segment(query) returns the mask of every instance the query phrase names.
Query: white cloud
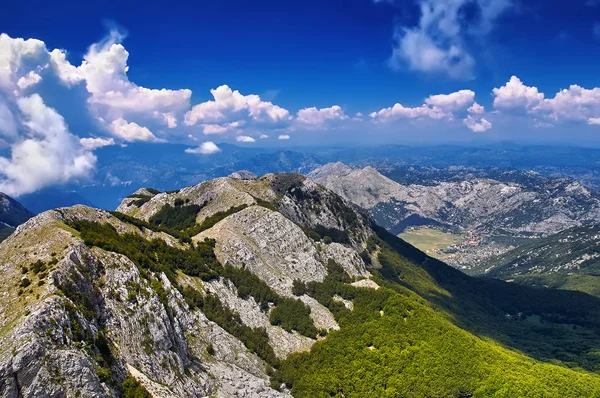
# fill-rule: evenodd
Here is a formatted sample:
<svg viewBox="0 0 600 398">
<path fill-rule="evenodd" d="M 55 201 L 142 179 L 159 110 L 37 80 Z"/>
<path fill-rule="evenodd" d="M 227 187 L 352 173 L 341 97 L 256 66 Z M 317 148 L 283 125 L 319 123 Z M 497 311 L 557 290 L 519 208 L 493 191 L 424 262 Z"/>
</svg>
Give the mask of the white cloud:
<svg viewBox="0 0 600 398">
<path fill-rule="evenodd" d="M 203 154 L 205 155 L 217 153 L 221 151 L 221 149 L 215 144 L 211 141 L 209 141 L 202 143 L 199 147 L 195 148 L 189 148 L 185 150 L 186 153 L 195 154 Z"/>
<path fill-rule="evenodd" d="M 592 118 L 600 117 L 600 88 L 587 89 L 577 85 L 572 85 L 567 89 L 560 90 L 551 98 L 546 98 L 545 94 L 539 91 L 537 87 L 524 85 L 518 77 L 512 76 L 509 82 L 504 86 L 493 89 L 494 98 L 494 107 L 498 109 L 523 111 L 541 118 L 546 118 L 553 121 L 569 121 L 584 122 Z"/>
<path fill-rule="evenodd" d="M 389 63 L 390 67 L 395 70 L 401 70 L 406 63 L 411 70 L 428 73 L 447 73 L 451 78 L 458 79 L 468 79 L 472 78 L 475 61 L 472 56 L 457 45 L 452 45 L 447 48 L 443 48 L 434 42 L 428 34 L 418 29 L 405 30 L 395 35 L 396 44 L 393 50 Z"/>
<path fill-rule="evenodd" d="M 531 110 L 539 106 L 544 100 L 544 94 L 539 92 L 537 87 L 524 85 L 518 77 L 512 76 L 509 81 L 503 86 L 499 88 L 494 88 L 492 91 L 495 97 L 493 104 L 495 108 L 502 109 L 519 109 Z"/>
<path fill-rule="evenodd" d="M 177 122 L 177 118 L 174 113 L 170 112 L 166 113 L 162 113 L 154 110 L 153 115 L 155 118 L 162 119 L 169 129 L 171 129 L 176 128 L 178 124 Z"/>
<path fill-rule="evenodd" d="M 185 89 L 178 90 L 160 89 L 151 89 L 137 85 L 129 80 L 127 73 L 129 69 L 127 62 L 130 55 L 121 43 L 122 37 L 118 32 L 112 31 L 106 39 L 99 43 L 93 44 L 88 50 L 81 65 L 77 66 L 72 65 L 67 59 L 67 54 L 62 50 L 53 50 L 49 55 L 55 69 L 62 82 L 70 86 L 83 82 L 89 94 L 87 101 L 89 108 L 93 115 L 106 122 L 103 126 L 109 131 L 113 130 L 112 123 L 119 119 L 131 120 L 149 130 L 149 126 L 158 129 L 157 119 L 161 126 L 172 128 L 177 126 L 177 114 L 183 114 L 190 106 L 191 90 Z"/>
<path fill-rule="evenodd" d="M 260 134 L 259 138 L 262 139 L 266 139 L 270 137 L 266 134 Z"/>
<path fill-rule="evenodd" d="M 348 118 L 340 106 L 336 105 L 331 107 L 318 109 L 314 107 L 302 109 L 297 112 L 297 122 L 301 124 L 316 127 L 321 127 L 325 126 L 327 122 L 344 120 Z"/>
<path fill-rule="evenodd" d="M 5 34 L 0 34 L 0 88 L 8 92 L 15 91 L 18 87 L 18 81 L 27 75 L 31 70 L 30 64 L 41 65 L 47 61 L 48 55 L 45 45 L 42 41 L 34 39 L 25 40 L 21 38 L 12 38 Z"/>
<path fill-rule="evenodd" d="M 481 114 L 485 112 L 485 110 L 484 106 L 481 105 L 476 102 L 474 102 L 467 110 L 468 113 L 473 114 Z"/>
<path fill-rule="evenodd" d="M 291 138 L 290 135 L 284 134 L 278 136 L 278 140 L 289 140 Z"/>
<path fill-rule="evenodd" d="M 243 95 L 237 90 L 233 91 L 228 85 L 223 85 L 219 87 L 211 90 L 214 100 L 207 101 L 193 106 L 192 109 L 185 114 L 184 124 L 191 126 L 198 124 L 215 124 L 230 123 L 238 121 L 244 121 L 268 124 L 275 124 L 290 120 L 291 116 L 287 110 L 271 103 L 267 101 L 262 101 L 258 95 Z"/>
<path fill-rule="evenodd" d="M 33 71 L 30 71 L 29 73 L 22 77 L 17 81 L 17 86 L 22 90 L 34 85 L 40 82 L 42 79 L 40 75 Z"/>
<path fill-rule="evenodd" d="M 589 118 L 587 122 L 588 122 L 589 125 L 600 125 L 600 117 L 596 118 Z"/>
<path fill-rule="evenodd" d="M 451 112 L 461 110 L 466 108 L 470 105 L 474 103 L 476 93 L 471 90 L 461 90 L 450 94 L 441 94 L 429 96 L 425 101 L 426 104 L 435 107 Z"/>
<path fill-rule="evenodd" d="M 474 132 L 484 132 L 492 128 L 492 124 L 484 118 L 479 118 L 471 116 L 473 115 L 469 115 L 462 121 L 468 128 Z"/>
<path fill-rule="evenodd" d="M 78 139 L 69 132 L 64 120 L 55 110 L 45 105 L 41 97 L 37 93 L 27 97 L 19 98 L 16 103 L 23 123 L 21 127 L 25 135 L 17 137 L 10 146 L 11 158 L 0 157 L 0 191 L 15 196 L 32 192 L 45 186 L 60 183 L 64 183 L 74 178 L 84 178 L 89 176 L 95 166 L 96 158 L 91 152 L 85 150 L 80 144 Z"/>
<path fill-rule="evenodd" d="M 450 116 L 449 114 L 438 108 L 425 105 L 413 108 L 405 107 L 397 102 L 394 106 L 382 109 L 380 111 L 371 113 L 370 117 L 375 120 L 384 122 L 403 118 L 412 119 L 421 118 L 442 119 Z"/>
<path fill-rule="evenodd" d="M 202 124 L 203 133 L 207 135 L 214 134 L 224 134 L 233 131 L 235 131 L 241 127 L 245 124 L 243 121 L 237 121 L 221 125 L 217 124 Z"/>
<path fill-rule="evenodd" d="M 444 73 L 452 78 L 461 79 L 472 79 L 475 60 L 465 44 L 470 37 L 484 38 L 487 33 L 491 30 L 496 19 L 512 6 L 512 0 L 419 0 L 420 10 L 420 18 L 417 26 L 410 27 L 402 26 L 398 27 L 394 36 L 395 43 L 389 65 L 394 69 L 401 69 L 407 66 L 412 70 L 428 73 Z M 466 7 L 473 11 L 478 17 L 470 18 L 465 12 Z"/>
<path fill-rule="evenodd" d="M 113 138 L 91 137 L 86 137 L 79 140 L 81 144 L 85 149 L 93 151 L 95 149 L 107 146 L 115 145 L 115 142 Z"/>
<path fill-rule="evenodd" d="M 249 143 L 253 143 L 257 141 L 252 137 L 243 135 L 242 135 L 236 137 L 236 141 L 238 142 Z"/>
<path fill-rule="evenodd" d="M 568 89 L 564 89 L 558 92 L 553 99 L 547 99 L 542 106 L 542 110 L 546 111 L 550 111 L 550 117 L 554 120 L 564 119 L 576 121 L 584 121 L 591 117 L 596 117 L 600 116 L 600 88 L 586 89 L 577 85 L 571 85 Z"/>
<path fill-rule="evenodd" d="M 17 136 L 17 122 L 7 104 L 4 103 L 2 96 L 0 96 L 0 135 L 4 136 L 13 137 Z"/>
<path fill-rule="evenodd" d="M 127 142 L 140 141 L 157 141 L 157 139 L 153 133 L 147 128 L 141 126 L 134 122 L 129 122 L 122 118 L 118 118 L 110 124 L 110 131 L 115 137 L 120 138 Z"/>
</svg>

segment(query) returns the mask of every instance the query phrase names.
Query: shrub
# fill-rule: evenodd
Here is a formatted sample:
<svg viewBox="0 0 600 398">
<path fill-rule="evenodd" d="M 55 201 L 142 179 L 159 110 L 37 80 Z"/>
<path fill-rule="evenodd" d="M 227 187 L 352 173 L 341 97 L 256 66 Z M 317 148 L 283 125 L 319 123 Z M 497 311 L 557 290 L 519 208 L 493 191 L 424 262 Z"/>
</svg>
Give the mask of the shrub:
<svg viewBox="0 0 600 398">
<path fill-rule="evenodd" d="M 137 380 L 130 376 L 125 378 L 122 384 L 123 398 L 152 398 L 152 396 Z"/>
<path fill-rule="evenodd" d="M 293 294 L 297 296 L 301 296 L 305 294 L 306 294 L 306 285 L 303 281 L 296 279 L 293 281 L 292 292 Z"/>
</svg>

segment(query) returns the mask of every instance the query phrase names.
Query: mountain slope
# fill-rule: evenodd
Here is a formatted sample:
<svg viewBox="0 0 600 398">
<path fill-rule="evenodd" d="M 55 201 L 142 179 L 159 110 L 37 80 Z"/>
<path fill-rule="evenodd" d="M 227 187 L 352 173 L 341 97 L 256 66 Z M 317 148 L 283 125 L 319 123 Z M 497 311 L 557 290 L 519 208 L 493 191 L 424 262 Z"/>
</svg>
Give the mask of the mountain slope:
<svg viewBox="0 0 600 398">
<path fill-rule="evenodd" d="M 518 247 L 499 256 L 495 256 L 487 260 L 477 271 L 488 276 L 535 286 L 545 286 L 557 288 L 580 290 L 598 296 L 600 295 L 600 244 L 600 226 L 596 225 L 581 227 L 575 227 L 547 237 L 539 239 Z"/>
<path fill-rule="evenodd" d="M 492 281 L 473 279 L 431 258 L 377 226 L 358 209 L 330 191 L 297 174 L 274 174 L 251 180 L 222 178 L 167 194 L 143 189 L 122 202 L 117 214 L 81 206 L 48 211 L 28 221 L 0 246 L 0 288 L 5 294 L 0 297 L 0 392 L 3 396 L 30 396 L 36 391 L 47 391 L 49 395 L 111 396 L 120 394 L 132 385 L 158 396 L 280 397 L 359 396 L 537 396 L 576 397 L 597 395 L 600 390 L 599 364 L 600 300 L 577 292 L 550 291 Z"/>
<path fill-rule="evenodd" d="M 16 227 L 26 221 L 34 215 L 21 204 L 15 200 L 0 192 L 0 241 L 1 241 L 10 235 Z"/>
</svg>

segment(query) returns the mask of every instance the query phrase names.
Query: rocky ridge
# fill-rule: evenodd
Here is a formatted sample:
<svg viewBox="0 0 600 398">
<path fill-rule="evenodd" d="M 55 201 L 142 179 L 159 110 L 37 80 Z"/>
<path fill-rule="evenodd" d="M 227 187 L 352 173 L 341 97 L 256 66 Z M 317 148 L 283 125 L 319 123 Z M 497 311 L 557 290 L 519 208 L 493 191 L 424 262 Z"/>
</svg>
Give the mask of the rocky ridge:
<svg viewBox="0 0 600 398">
<path fill-rule="evenodd" d="M 176 286 L 165 273 L 141 269 L 132 259 L 115 251 L 88 246 L 74 226 L 83 221 L 112 226 L 120 236 L 132 235 L 163 241 L 170 247 L 184 250 L 190 244 L 164 231 L 149 228 L 112 213 L 83 206 L 47 211 L 23 224 L 0 246 L 2 295 L 0 302 L 0 395 L 6 397 L 33 396 L 41 390 L 50 396 L 114 396 L 120 394 L 120 381 L 131 376 L 154 396 L 284 397 L 288 392 L 274 390 L 269 386 L 268 364 L 248 349 L 242 341 L 210 319 L 200 310 L 192 308 L 182 293 L 181 287 L 190 287 L 205 295 L 210 293 L 239 316 L 244 325 L 251 328 L 264 328 L 276 356 L 283 359 L 291 353 L 308 350 L 316 340 L 271 324 L 268 315 L 252 297 L 241 298 L 231 281 L 221 278 L 206 281 L 178 272 Z M 372 233 L 369 220 L 334 194 L 298 174 L 280 174 L 249 180 L 222 178 L 170 193 L 142 189 L 123 201 L 118 210 L 147 222 L 167 204 L 175 206 L 175 201 L 203 206 L 197 215 L 197 223 L 237 206 L 242 208 L 191 238 L 195 242 L 204 242 L 205 238 L 215 239 L 215 255 L 222 265 L 248 269 L 282 297 L 294 298 L 292 281 L 319 282 L 326 278 L 328 260 L 338 261 L 345 271 L 357 280 L 371 276 L 359 253 Z M 298 298 L 311 308 L 310 318 L 318 330 L 339 329 L 337 323 L 328 309 L 306 294 Z M 325 244 L 319 239 L 308 238 L 307 230 L 325 228 L 350 231 L 345 242 Z"/>
</svg>

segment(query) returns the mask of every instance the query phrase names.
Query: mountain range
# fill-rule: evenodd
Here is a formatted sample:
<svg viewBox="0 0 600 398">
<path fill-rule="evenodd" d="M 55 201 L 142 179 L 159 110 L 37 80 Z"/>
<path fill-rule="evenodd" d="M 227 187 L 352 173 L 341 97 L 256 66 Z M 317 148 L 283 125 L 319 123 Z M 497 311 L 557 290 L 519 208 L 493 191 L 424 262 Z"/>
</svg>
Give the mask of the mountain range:
<svg viewBox="0 0 600 398">
<path fill-rule="evenodd" d="M 219 178 L 169 193 L 143 188 L 125 198 L 115 213 L 79 205 L 45 212 L 20 225 L 0 246 L 0 291 L 0 395 L 9 397 L 32 396 L 41 391 L 50 396 L 190 397 L 195 396 L 243 397 L 398 396 L 512 397 L 517 396 L 571 397 L 593 396 L 600 391 L 598 334 L 600 330 L 600 299 L 578 292 L 534 288 L 495 280 L 470 277 L 427 255 L 376 225 L 364 210 L 305 177 L 294 173 L 269 174 L 259 178 L 243 173 L 242 178 Z"/>
<path fill-rule="evenodd" d="M 15 229 L 19 225 L 31 218 L 34 214 L 27 209 L 21 204 L 7 195 L 0 193 L 0 241 L 9 236 Z"/>
</svg>

